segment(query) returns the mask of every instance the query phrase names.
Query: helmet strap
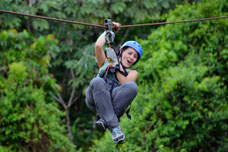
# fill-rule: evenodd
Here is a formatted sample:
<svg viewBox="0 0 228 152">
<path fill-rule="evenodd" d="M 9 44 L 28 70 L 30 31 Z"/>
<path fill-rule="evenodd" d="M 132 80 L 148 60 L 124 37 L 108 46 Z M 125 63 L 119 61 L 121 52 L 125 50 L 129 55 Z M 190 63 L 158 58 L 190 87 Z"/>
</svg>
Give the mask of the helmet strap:
<svg viewBox="0 0 228 152">
<path fill-rule="evenodd" d="M 125 70 L 125 68 L 122 63 L 122 53 L 120 53 L 119 56 L 119 62 L 122 66 L 124 68 Z"/>
</svg>

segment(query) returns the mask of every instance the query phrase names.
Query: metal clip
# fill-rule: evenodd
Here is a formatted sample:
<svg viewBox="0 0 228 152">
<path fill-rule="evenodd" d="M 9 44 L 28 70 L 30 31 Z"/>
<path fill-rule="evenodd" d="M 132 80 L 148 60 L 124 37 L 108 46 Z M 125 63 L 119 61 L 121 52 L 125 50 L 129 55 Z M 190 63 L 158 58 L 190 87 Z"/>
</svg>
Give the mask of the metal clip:
<svg viewBox="0 0 228 152">
<path fill-rule="evenodd" d="M 104 24 L 107 28 L 107 30 L 105 36 L 106 43 L 109 45 L 112 45 L 114 41 L 115 37 L 115 34 L 112 30 L 112 23 L 111 19 L 105 19 L 105 23 Z"/>
</svg>

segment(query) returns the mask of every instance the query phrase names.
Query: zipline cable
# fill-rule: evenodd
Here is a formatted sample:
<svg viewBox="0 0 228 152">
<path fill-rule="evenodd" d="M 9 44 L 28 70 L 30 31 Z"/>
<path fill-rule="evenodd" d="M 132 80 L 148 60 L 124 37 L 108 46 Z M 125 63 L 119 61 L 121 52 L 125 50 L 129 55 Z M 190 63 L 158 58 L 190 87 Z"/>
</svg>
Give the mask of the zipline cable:
<svg viewBox="0 0 228 152">
<path fill-rule="evenodd" d="M 122 28 L 137 27 L 144 26 L 149 26 L 160 25 L 169 24 L 180 23 L 193 22 L 197 22 L 211 20 L 223 19 L 228 18 L 228 16 L 224 16 L 222 17 L 218 17 L 204 18 L 199 19 L 187 20 L 178 21 L 166 22 L 153 23 L 143 24 L 128 25 L 124 25 L 120 27 Z"/>
<path fill-rule="evenodd" d="M 27 16 L 29 17 L 42 19 L 55 21 L 59 22 L 63 22 L 67 23 L 76 24 L 88 26 L 91 26 L 101 28 L 105 28 L 105 26 L 101 25 L 92 24 L 79 22 L 75 21 L 65 20 L 53 18 L 41 16 L 36 15 L 32 15 L 28 14 L 15 12 L 3 10 L 0 10 L 1 13 L 5 13 L 10 14 L 22 16 Z"/>
<path fill-rule="evenodd" d="M 47 17 L 35 15 L 33 15 L 22 13 L 15 12 L 3 10 L 0 10 L 0 13 L 6 13 L 15 15 L 26 16 L 34 18 L 44 19 L 46 20 L 50 20 L 54 21 L 67 23 L 76 24 L 82 25 L 95 27 L 100 28 L 105 28 L 107 27 L 103 25 L 99 25 L 86 23 L 74 21 L 66 20 L 59 19 Z M 169 24 L 180 23 L 193 22 L 197 22 L 211 20 L 215 20 L 228 18 L 228 16 L 223 16 L 221 17 L 215 17 L 205 18 L 189 20 L 176 21 L 168 22 L 153 23 L 143 24 L 127 25 L 121 25 L 120 28 L 125 28 L 136 27 L 147 26 L 162 25 Z"/>
</svg>

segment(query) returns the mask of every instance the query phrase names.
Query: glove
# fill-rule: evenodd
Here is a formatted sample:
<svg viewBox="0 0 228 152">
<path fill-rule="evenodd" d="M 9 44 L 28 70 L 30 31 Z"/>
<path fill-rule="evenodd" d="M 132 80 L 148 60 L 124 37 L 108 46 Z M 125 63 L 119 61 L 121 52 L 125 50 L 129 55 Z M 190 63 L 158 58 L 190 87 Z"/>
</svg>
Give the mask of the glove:
<svg viewBox="0 0 228 152">
<path fill-rule="evenodd" d="M 106 56 L 109 61 L 113 67 L 114 67 L 118 65 L 118 59 L 116 53 L 113 48 L 106 48 Z"/>
</svg>

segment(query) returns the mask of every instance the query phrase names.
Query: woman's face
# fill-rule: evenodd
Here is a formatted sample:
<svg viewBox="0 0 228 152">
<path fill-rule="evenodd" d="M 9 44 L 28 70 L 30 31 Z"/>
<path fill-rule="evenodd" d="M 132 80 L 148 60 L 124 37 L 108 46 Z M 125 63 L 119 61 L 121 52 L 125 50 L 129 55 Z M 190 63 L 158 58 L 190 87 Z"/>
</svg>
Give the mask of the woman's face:
<svg viewBox="0 0 228 152">
<path fill-rule="evenodd" d="M 138 58 L 138 54 L 133 48 L 129 47 L 128 48 L 122 51 L 122 56 L 121 60 L 122 64 L 125 68 L 129 68 L 130 67 L 136 62 Z"/>
</svg>

